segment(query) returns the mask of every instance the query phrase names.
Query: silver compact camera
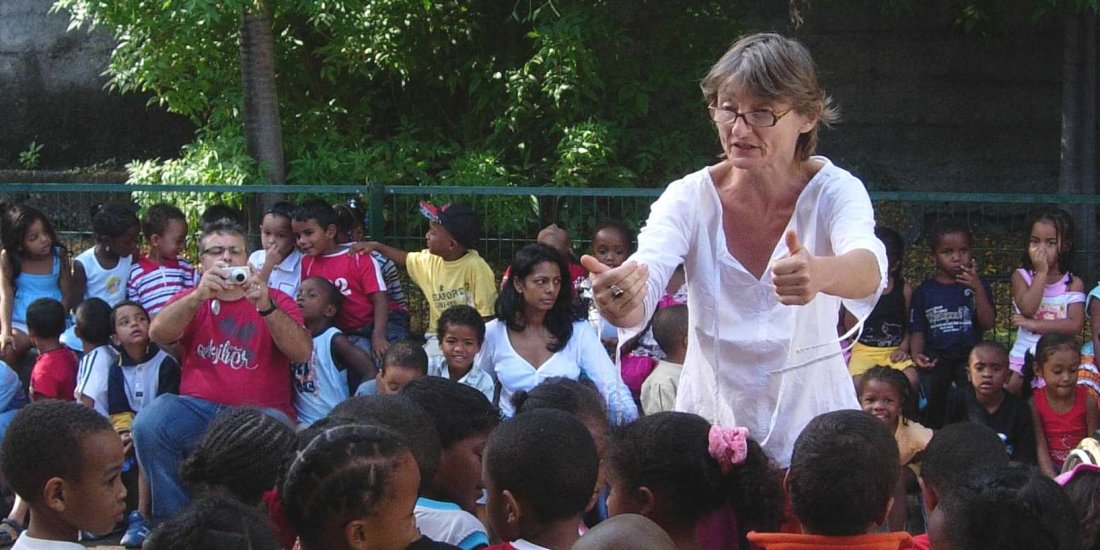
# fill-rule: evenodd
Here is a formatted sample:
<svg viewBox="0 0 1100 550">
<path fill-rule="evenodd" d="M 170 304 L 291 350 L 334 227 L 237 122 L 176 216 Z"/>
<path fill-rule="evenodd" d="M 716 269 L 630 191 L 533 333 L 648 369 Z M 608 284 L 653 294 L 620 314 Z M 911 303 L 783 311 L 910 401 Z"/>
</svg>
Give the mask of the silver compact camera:
<svg viewBox="0 0 1100 550">
<path fill-rule="evenodd" d="M 250 275 L 250 272 L 248 266 L 235 266 L 225 268 L 225 275 L 230 284 L 238 285 L 242 284 L 247 280 Z"/>
</svg>

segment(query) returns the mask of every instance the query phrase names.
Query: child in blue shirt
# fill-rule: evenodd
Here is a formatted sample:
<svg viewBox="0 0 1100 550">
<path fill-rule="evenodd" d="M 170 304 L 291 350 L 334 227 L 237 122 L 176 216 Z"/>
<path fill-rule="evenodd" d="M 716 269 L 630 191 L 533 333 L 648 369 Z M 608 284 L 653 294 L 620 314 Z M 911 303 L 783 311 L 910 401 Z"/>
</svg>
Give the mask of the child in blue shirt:
<svg viewBox="0 0 1100 550">
<path fill-rule="evenodd" d="M 989 285 L 978 277 L 976 259 L 971 256 L 972 235 L 966 224 L 958 220 L 944 219 L 936 222 L 928 232 L 932 258 L 936 267 L 935 275 L 923 283 L 913 292 L 910 313 L 910 341 L 911 355 L 919 370 L 920 385 L 927 398 L 927 405 L 921 423 L 930 428 L 937 429 L 943 426 L 947 397 L 953 382 L 961 388 L 967 384 L 967 360 L 972 347 L 982 339 L 983 332 L 993 327 L 995 317 Z"/>
<path fill-rule="evenodd" d="M 305 325 L 313 336 L 313 352 L 310 362 L 292 365 L 294 380 L 294 407 L 300 429 L 307 427 L 326 415 L 338 404 L 351 396 L 352 389 L 358 387 L 360 381 L 375 378 L 374 359 L 363 349 L 355 345 L 333 324 L 340 309 L 342 296 L 338 288 L 325 278 L 314 276 L 302 281 L 298 289 L 297 304 L 302 313 Z"/>
</svg>

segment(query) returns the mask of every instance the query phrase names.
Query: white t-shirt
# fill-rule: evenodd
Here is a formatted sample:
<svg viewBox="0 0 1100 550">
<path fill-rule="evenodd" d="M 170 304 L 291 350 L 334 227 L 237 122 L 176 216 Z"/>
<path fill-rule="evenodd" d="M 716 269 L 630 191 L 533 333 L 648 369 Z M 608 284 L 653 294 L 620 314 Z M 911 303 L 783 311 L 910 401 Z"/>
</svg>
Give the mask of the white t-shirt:
<svg viewBox="0 0 1100 550">
<path fill-rule="evenodd" d="M 511 396 L 518 390 L 530 390 L 547 379 L 554 377 L 563 377 L 576 380 L 583 374 L 594 383 L 607 402 L 612 423 L 623 424 L 638 418 L 638 410 L 630 392 L 589 323 L 583 320 L 574 322 L 572 336 L 563 348 L 555 353 L 537 369 L 516 353 L 508 337 L 506 324 L 496 318 L 486 324 L 485 340 L 478 358 L 477 366 L 501 384 L 499 407 L 503 415 L 510 417 L 515 413 L 511 403 Z"/>
<path fill-rule="evenodd" d="M 21 534 L 12 547 L 12 550 L 85 550 L 84 546 L 80 544 L 72 542 L 40 539 L 34 538 L 25 533 Z"/>
<path fill-rule="evenodd" d="M 470 549 L 488 544 L 487 532 L 485 527 L 476 516 L 462 509 L 457 504 L 418 497 L 414 510 L 417 527 L 421 533 L 434 541 L 454 545 L 464 549 Z"/>
<path fill-rule="evenodd" d="M 332 340 L 342 332 L 334 327 L 328 327 L 325 331 L 313 338 L 313 350 L 310 363 L 296 363 L 291 365 L 294 387 L 293 403 L 300 428 L 308 427 L 328 414 L 335 406 L 349 398 L 350 392 L 346 371 L 336 363 L 333 357 Z"/>
<path fill-rule="evenodd" d="M 489 401 L 492 401 L 495 388 L 495 383 L 491 376 L 484 372 L 477 366 L 475 357 L 475 362 L 467 373 L 456 382 L 470 386 L 479 391 L 486 396 Z M 428 375 L 446 378 L 450 377 L 445 357 L 439 355 L 429 357 L 428 370 Z"/>
<path fill-rule="evenodd" d="M 118 360 L 118 353 L 116 349 L 108 345 L 102 345 L 84 354 L 81 358 L 78 371 L 77 385 L 73 395 L 77 400 L 82 395 L 94 400 L 94 409 L 103 416 L 108 417 L 108 378 L 110 367 Z"/>
<path fill-rule="evenodd" d="M 691 412 L 723 426 L 744 426 L 780 466 L 788 466 L 795 439 L 812 418 L 827 411 L 858 408 L 836 329 L 841 303 L 860 320 L 859 327 L 872 309 L 885 284 L 887 262 L 883 245 L 874 235 L 874 212 L 861 181 L 823 157 L 812 157 L 824 165 L 801 192 L 788 226 L 796 231 L 801 243 L 815 256 L 837 256 L 861 248 L 875 253 L 882 281 L 878 292 L 854 301 L 820 293 L 805 306 L 786 306 L 778 302 L 771 279 L 770 264 L 759 281 L 729 253 L 723 229 L 721 202 L 707 167 L 671 184 L 651 208 L 650 216 L 639 235 L 637 252 L 629 259 L 650 267 L 644 319 L 650 319 L 673 271 L 683 262 L 685 268 L 690 326 L 687 353 L 677 395 L 676 410 Z M 782 237 L 773 251 L 770 263 L 790 255 Z M 625 342 L 645 328 L 644 324 L 620 331 L 619 342 Z"/>
<path fill-rule="evenodd" d="M 132 256 L 120 257 L 115 267 L 111 269 L 107 269 L 101 266 L 95 255 L 95 247 L 86 250 L 73 259 L 82 265 L 86 276 L 86 285 L 84 299 L 96 297 L 105 301 L 109 306 L 113 307 L 127 298 L 127 287 L 132 266 Z"/>
<path fill-rule="evenodd" d="M 268 287 L 280 290 L 287 294 L 293 299 L 297 297 L 297 290 L 301 280 L 301 262 L 304 255 L 295 248 L 278 264 L 273 268 L 268 280 Z M 249 257 L 248 261 L 258 272 L 262 267 L 266 258 L 266 250 L 261 249 L 253 252 Z"/>
</svg>

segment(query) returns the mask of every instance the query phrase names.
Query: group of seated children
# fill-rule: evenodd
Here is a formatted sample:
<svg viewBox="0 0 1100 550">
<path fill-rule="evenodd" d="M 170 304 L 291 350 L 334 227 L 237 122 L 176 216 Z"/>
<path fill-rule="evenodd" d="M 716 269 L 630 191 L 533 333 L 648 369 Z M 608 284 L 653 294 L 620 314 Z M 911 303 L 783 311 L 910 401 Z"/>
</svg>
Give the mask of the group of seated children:
<svg viewBox="0 0 1100 550">
<path fill-rule="evenodd" d="M 818 415 L 798 435 L 788 472 L 780 471 L 743 428 L 716 427 L 692 413 L 660 412 L 608 430 L 603 400 L 586 384 L 557 378 L 516 399 L 516 415 L 507 419 L 477 390 L 442 377 L 424 377 L 391 394 L 352 397 L 299 433 L 256 409 L 230 408 L 219 415 L 181 470 L 195 499 L 184 511 L 157 527 L 145 543 L 149 550 L 205 548 L 302 549 L 413 549 L 484 548 L 505 550 L 758 548 L 791 550 L 834 548 L 889 549 L 1092 549 L 1097 541 L 1100 467 L 1083 462 L 1055 482 L 1033 466 L 1012 462 L 1000 436 L 979 423 L 956 423 L 939 430 L 926 445 L 920 480 L 928 532 L 918 536 L 887 529 L 901 462 L 895 438 L 881 420 L 864 411 L 844 410 Z M 79 531 L 107 531 L 125 514 L 127 490 L 121 479 L 127 450 L 109 421 L 89 408 L 59 400 L 46 400 L 25 406 L 12 421 L 0 448 L 0 471 L 31 508 L 31 521 L 15 549 L 76 548 Z M 606 501 L 606 520 L 591 517 L 600 500 Z"/>
</svg>

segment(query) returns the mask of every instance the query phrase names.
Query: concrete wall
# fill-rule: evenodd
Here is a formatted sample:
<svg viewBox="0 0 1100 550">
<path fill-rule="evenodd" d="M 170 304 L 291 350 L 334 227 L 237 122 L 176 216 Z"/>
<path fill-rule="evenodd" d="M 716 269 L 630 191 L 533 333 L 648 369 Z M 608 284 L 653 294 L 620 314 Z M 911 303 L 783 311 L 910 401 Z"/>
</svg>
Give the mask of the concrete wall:
<svg viewBox="0 0 1100 550">
<path fill-rule="evenodd" d="M 100 75 L 106 67 L 112 45 L 111 37 L 105 33 L 67 32 L 68 18 L 66 14 L 49 14 L 50 0 L 0 0 L 0 168 L 17 168 L 19 154 L 33 141 L 43 145 L 40 168 L 86 166 L 112 159 L 124 163 L 135 158 L 174 156 L 181 145 L 191 140 L 193 129 L 187 120 L 146 105 L 147 97 L 136 95 L 123 96 L 103 90 L 105 79 Z"/>
</svg>

